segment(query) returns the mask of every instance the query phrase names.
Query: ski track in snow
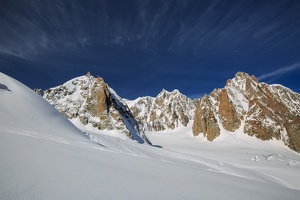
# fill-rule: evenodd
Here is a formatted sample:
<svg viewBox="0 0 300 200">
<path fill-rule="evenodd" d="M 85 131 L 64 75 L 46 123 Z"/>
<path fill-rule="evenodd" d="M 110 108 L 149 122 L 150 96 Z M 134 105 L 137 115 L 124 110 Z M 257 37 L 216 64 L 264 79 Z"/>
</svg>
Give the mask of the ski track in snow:
<svg viewBox="0 0 300 200">
<path fill-rule="evenodd" d="M 0 126 L 0 133 L 13 134 L 20 135 L 62 144 L 75 146 L 77 147 L 90 148 L 113 153 L 124 154 L 140 158 L 156 160 L 164 162 L 180 164 L 182 165 L 212 172 L 224 174 L 257 181 L 276 184 L 292 189 L 298 189 L 280 178 L 262 171 L 236 164 L 232 165 L 223 161 L 181 153 L 175 151 L 157 147 L 154 147 L 147 144 L 139 144 L 135 141 L 126 140 L 105 135 L 90 133 L 86 131 L 81 133 L 83 134 L 97 145 L 87 143 L 80 141 L 71 141 L 67 139 L 49 134 L 45 133 L 40 133 L 32 131 L 21 130 L 17 128 L 11 128 Z M 275 160 L 276 157 L 282 157 L 282 160 L 288 165 L 293 167 L 298 166 L 299 162 L 295 160 L 289 159 L 279 154 L 271 153 L 269 154 L 263 153 L 259 156 L 255 156 L 252 161 L 260 162 L 261 160 L 270 161 Z M 253 153 L 258 153 L 257 151 L 253 151 Z"/>
<path fill-rule="evenodd" d="M 283 186 L 291 189 L 295 189 L 295 188 L 291 186 L 291 185 L 279 178 L 271 175 L 269 174 L 258 170 L 258 172 L 259 172 L 265 176 L 263 177 L 267 177 L 267 178 L 269 177 L 275 181 L 273 182 L 276 182 Z"/>
<path fill-rule="evenodd" d="M 164 162 L 175 163 L 177 159 L 182 161 L 180 162 L 186 166 L 195 167 L 200 169 L 223 174 L 254 180 L 266 182 L 271 178 L 268 178 L 264 180 L 258 177 L 255 177 L 247 172 L 240 168 L 234 167 L 227 163 L 214 160 L 210 160 L 206 158 L 201 158 L 194 156 L 184 154 L 148 145 L 140 145 L 133 141 L 119 141 L 123 139 L 118 139 L 108 136 L 104 136 L 106 140 L 115 145 L 120 146 L 116 149 L 111 149 L 100 143 L 101 139 L 97 138 L 97 136 L 92 136 L 89 132 L 88 135 L 90 140 L 101 145 L 97 146 L 82 142 L 72 141 L 67 140 L 63 138 L 51 135 L 44 133 L 37 133 L 35 132 L 16 129 L 3 127 L 0 126 L 0 132 L 4 133 L 21 135 L 38 139 L 74 146 L 92 148 L 104 151 L 127 154 L 128 155 L 142 158 L 159 160 Z M 259 172 L 265 176 L 270 177 L 275 180 L 281 182 L 283 186 L 293 189 L 293 187 L 276 177 L 270 175 L 260 171 Z M 271 179 L 269 182 L 273 182 Z"/>
<path fill-rule="evenodd" d="M 278 184 L 284 187 L 295 189 L 291 185 L 277 177 L 266 173 L 259 170 L 252 169 L 239 165 L 233 165 L 222 161 L 196 156 L 191 155 L 161 148 L 155 147 L 148 145 L 140 145 L 133 141 L 129 141 L 115 138 L 106 135 L 102 136 L 98 134 L 93 135 L 95 138 L 99 137 L 97 140 L 101 141 L 100 137 L 103 137 L 111 143 L 115 143 L 123 150 L 115 151 L 117 153 L 124 153 L 132 156 L 139 157 L 147 159 L 153 159 L 165 162 L 174 163 L 180 163 L 186 166 L 199 168 L 199 169 L 238 177 L 248 179 L 269 183 Z"/>
</svg>

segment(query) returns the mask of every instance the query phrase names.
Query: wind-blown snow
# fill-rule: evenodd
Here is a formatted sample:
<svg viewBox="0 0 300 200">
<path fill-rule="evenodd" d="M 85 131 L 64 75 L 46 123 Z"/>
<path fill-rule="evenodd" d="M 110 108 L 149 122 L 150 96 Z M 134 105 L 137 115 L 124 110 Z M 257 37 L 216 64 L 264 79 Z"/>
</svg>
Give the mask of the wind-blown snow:
<svg viewBox="0 0 300 200">
<path fill-rule="evenodd" d="M 155 146 L 141 144 L 131 140 L 108 136 L 107 130 L 104 134 L 94 133 L 92 129 L 84 133 L 80 131 L 42 98 L 17 81 L 5 75 L 0 72 L 0 189 L 0 199 L 98 199 L 299 199 L 300 193 L 300 156 L 286 147 L 275 142 L 262 142 L 250 137 L 240 134 L 235 134 L 211 143 L 200 137 L 196 139 L 191 137 L 190 127 L 183 127 L 174 131 L 158 133 L 147 133 Z"/>
</svg>

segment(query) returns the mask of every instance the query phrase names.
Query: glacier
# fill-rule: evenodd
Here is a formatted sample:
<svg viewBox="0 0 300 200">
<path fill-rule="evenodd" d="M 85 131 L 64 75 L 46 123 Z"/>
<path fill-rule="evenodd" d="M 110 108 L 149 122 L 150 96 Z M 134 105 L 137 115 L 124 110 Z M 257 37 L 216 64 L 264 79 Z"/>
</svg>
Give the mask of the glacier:
<svg viewBox="0 0 300 200">
<path fill-rule="evenodd" d="M 191 132 L 191 122 L 188 127 L 182 126 L 174 130 L 169 130 L 158 133 L 150 130 L 146 133 L 153 145 L 141 144 L 134 140 L 118 135 L 111 135 L 108 130 L 97 132 L 92 129 L 86 130 L 80 130 L 64 117 L 52 106 L 41 97 L 23 84 L 0 72 L 0 199 L 73 199 L 202 199 L 299 199 L 300 193 L 300 155 L 276 140 L 264 141 L 239 133 L 218 139 L 213 143 L 208 142 L 204 137 L 199 136 L 195 139 Z"/>
</svg>

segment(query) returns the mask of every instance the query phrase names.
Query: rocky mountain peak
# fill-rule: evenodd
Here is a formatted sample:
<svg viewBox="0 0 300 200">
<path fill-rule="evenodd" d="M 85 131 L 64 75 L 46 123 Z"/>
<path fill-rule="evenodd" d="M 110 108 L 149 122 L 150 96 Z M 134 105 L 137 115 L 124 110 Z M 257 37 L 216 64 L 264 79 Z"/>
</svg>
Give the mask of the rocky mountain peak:
<svg viewBox="0 0 300 200">
<path fill-rule="evenodd" d="M 262 140 L 267 140 L 274 139 L 281 140 L 293 150 L 300 152 L 300 95 L 280 85 L 269 85 L 258 81 L 255 77 L 243 72 L 239 72 L 231 79 L 227 81 L 223 89 L 214 89 L 209 95 L 205 95 L 200 99 L 191 100 L 177 90 L 176 89 L 170 92 L 164 89 L 155 97 L 140 97 L 133 101 L 125 100 L 118 96 L 116 92 L 107 85 L 101 77 L 94 78 L 89 71 L 85 76 L 78 77 L 69 81 L 62 85 L 44 91 L 40 90 L 35 91 L 41 95 L 61 112 L 65 116 L 73 122 L 79 122 L 87 126 L 92 126 L 101 130 L 116 130 L 140 142 L 150 142 L 143 131 L 162 131 L 168 129 L 174 129 L 180 126 L 186 126 L 193 122 L 192 131 L 195 137 L 201 134 L 210 141 L 214 140 L 220 135 L 224 133 L 232 133 L 243 132 L 248 135 L 256 137 Z"/>
<path fill-rule="evenodd" d="M 104 79 L 98 76 L 95 80 L 95 82 L 96 82 L 103 86 L 103 87 L 107 87 L 106 82 L 105 84 Z"/>
<path fill-rule="evenodd" d="M 170 93 L 175 94 L 181 94 L 178 89 L 175 89 Z"/>
<path fill-rule="evenodd" d="M 94 78 L 89 71 L 85 76 L 81 76 L 73 79 L 61 85 L 44 91 L 36 90 L 39 94 L 42 94 L 44 98 L 66 117 L 75 123 L 79 122 L 87 126 L 92 126 L 100 130 L 116 130 L 141 143 L 146 142 L 151 144 L 145 134 L 139 126 L 137 122 L 133 117 L 131 112 L 127 105 L 105 82 L 103 78 L 100 77 Z"/>
<path fill-rule="evenodd" d="M 157 131 L 162 131 L 168 129 L 174 129 L 180 125 L 186 126 L 192 119 L 194 114 L 194 110 L 195 106 L 193 101 L 182 94 L 178 90 L 174 90 L 170 92 L 164 89 L 154 98 L 152 97 L 141 97 L 128 103 L 135 119 L 141 124 L 144 130 Z"/>
<path fill-rule="evenodd" d="M 157 98 L 161 97 L 165 98 L 170 96 L 173 95 L 173 96 L 176 95 L 184 95 L 177 89 L 172 90 L 174 91 L 169 91 L 165 89 L 161 89 L 163 90 L 156 96 Z"/>
<path fill-rule="evenodd" d="M 90 76 L 91 78 L 91 72 L 90 71 L 86 73 L 88 74 L 84 75 L 89 78 Z"/>
<path fill-rule="evenodd" d="M 234 77 L 235 78 L 243 79 L 247 79 L 251 77 L 250 76 L 248 73 L 242 72 L 237 72 Z"/>
<path fill-rule="evenodd" d="M 162 98 L 160 97 L 165 98 L 169 95 L 170 92 L 164 89 L 162 89 L 162 91 L 155 97 L 158 98 Z"/>
<path fill-rule="evenodd" d="M 264 83 L 260 83 L 255 77 L 242 72 L 238 72 L 233 79 L 227 81 L 226 86 L 222 89 L 214 90 L 208 97 L 204 97 L 196 106 L 195 117 L 193 128 L 194 135 L 202 134 L 210 140 L 216 139 L 219 130 L 224 130 L 229 132 L 233 132 L 240 130 L 249 135 L 264 140 L 276 139 L 281 140 L 292 149 L 300 152 L 300 127 L 299 122 L 300 118 L 298 114 L 300 110 L 300 96 L 297 94 L 280 86 L 270 86 Z"/>
</svg>

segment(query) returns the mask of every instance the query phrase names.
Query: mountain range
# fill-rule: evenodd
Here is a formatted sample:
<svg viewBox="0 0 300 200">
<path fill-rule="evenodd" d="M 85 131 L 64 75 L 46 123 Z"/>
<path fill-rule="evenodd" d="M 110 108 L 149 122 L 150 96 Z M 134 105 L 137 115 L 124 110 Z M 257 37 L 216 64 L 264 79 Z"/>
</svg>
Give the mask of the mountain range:
<svg viewBox="0 0 300 200">
<path fill-rule="evenodd" d="M 243 118 L 241 122 L 229 123 L 221 112 L 221 104 L 226 103 L 221 88 L 201 99 L 190 100 L 176 90 L 171 92 L 163 91 L 156 97 L 142 97 L 134 101 L 122 99 L 99 77 L 95 78 L 89 74 L 74 79 L 59 87 L 51 88 L 53 102 L 65 109 L 64 116 L 44 99 L 22 83 L 0 72 L 0 199 L 12 200 L 21 199 L 134 199 L 242 199 L 246 200 L 257 199 L 299 199 L 300 191 L 300 155 L 287 147 L 282 141 L 277 139 L 265 141 L 250 136 L 244 131 L 247 120 L 252 119 L 251 106 L 247 111 L 243 111 L 252 100 L 250 94 L 233 102 L 229 93 L 231 85 L 228 83 L 225 87 L 229 99 L 227 105 L 231 109 L 240 108 L 236 112 L 237 119 Z M 220 130 L 219 136 L 209 138 L 210 130 Z M 217 127 L 211 126 L 209 117 L 217 121 Z M 193 125 L 205 129 L 193 133 Z M 296 103 L 286 101 L 290 108 Z M 47 92 L 39 90 L 40 95 L 45 96 Z M 204 109 L 204 102 L 211 106 Z M 232 127 L 231 132 L 224 128 Z M 243 107 L 239 107 L 239 101 Z"/>
<path fill-rule="evenodd" d="M 114 90 L 107 85 L 101 77 L 93 77 L 90 73 L 73 79 L 61 85 L 46 90 L 36 89 L 34 90 L 76 125 L 91 126 L 100 130 L 108 130 L 117 131 L 141 143 L 151 143 L 144 132 L 155 131 L 173 130 L 179 127 L 191 127 L 194 137 L 201 135 L 211 142 L 219 137 L 236 133 L 239 131 L 262 140 L 281 140 L 291 149 L 297 152 L 300 152 L 300 95 L 283 86 L 277 84 L 271 85 L 258 81 L 254 76 L 250 76 L 246 73 L 238 72 L 233 79 L 228 80 L 224 88 L 218 89 L 214 89 L 209 95 L 205 95 L 200 99 L 190 99 L 176 90 L 170 92 L 163 89 L 156 97 L 140 97 L 134 100 L 129 100 L 121 98 Z"/>
</svg>

